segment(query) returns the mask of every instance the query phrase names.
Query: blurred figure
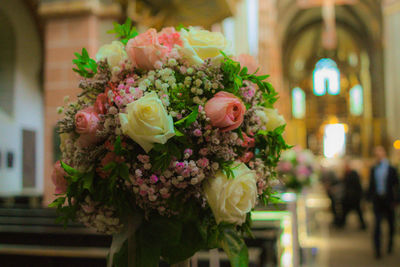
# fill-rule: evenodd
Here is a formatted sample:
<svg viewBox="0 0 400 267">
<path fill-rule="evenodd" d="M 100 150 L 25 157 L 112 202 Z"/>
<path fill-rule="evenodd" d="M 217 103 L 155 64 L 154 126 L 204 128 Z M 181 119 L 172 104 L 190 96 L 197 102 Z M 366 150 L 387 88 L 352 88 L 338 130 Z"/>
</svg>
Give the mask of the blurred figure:
<svg viewBox="0 0 400 267">
<path fill-rule="evenodd" d="M 326 168 L 322 168 L 321 171 L 321 181 L 329 198 L 331 202 L 331 211 L 333 215 L 334 218 L 333 223 L 335 226 L 339 226 L 341 221 L 340 218 L 338 210 L 338 195 L 337 197 L 338 188 L 340 184 L 338 179 L 335 173 L 332 169 Z"/>
<path fill-rule="evenodd" d="M 343 227 L 346 225 L 346 220 L 347 216 L 350 211 L 356 211 L 359 217 L 360 224 L 360 228 L 364 230 L 366 227 L 361 206 L 361 202 L 363 195 L 363 190 L 361 185 L 359 173 L 351 167 L 349 159 L 345 159 L 344 166 L 343 189 L 344 187 L 343 203 L 342 201 L 343 207 L 343 212 L 340 226 Z"/>
<path fill-rule="evenodd" d="M 395 229 L 395 206 L 398 195 L 398 186 L 399 184 L 397 171 L 388 161 L 385 149 L 381 146 L 375 147 L 374 153 L 377 161 L 376 165 L 372 167 L 370 174 L 370 182 L 368 195 L 370 200 L 372 200 L 375 218 L 374 241 L 376 257 L 381 258 L 381 223 L 383 218 L 387 219 L 389 226 L 389 235 L 388 254 L 392 253 L 393 247 L 393 240 Z"/>
</svg>

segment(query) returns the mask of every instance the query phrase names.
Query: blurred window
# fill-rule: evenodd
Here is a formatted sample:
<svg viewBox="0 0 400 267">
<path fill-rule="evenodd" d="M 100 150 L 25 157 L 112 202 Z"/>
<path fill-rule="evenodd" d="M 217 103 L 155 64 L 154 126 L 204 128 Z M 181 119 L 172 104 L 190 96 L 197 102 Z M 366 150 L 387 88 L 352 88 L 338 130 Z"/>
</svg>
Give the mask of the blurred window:
<svg viewBox="0 0 400 267">
<path fill-rule="evenodd" d="M 292 114 L 294 118 L 301 119 L 305 117 L 306 109 L 306 99 L 304 91 L 301 88 L 297 87 L 292 90 Z"/>
<path fill-rule="evenodd" d="M 345 126 L 346 125 L 337 123 L 338 124 L 328 124 L 325 126 L 324 133 L 324 156 L 328 158 L 339 157 L 345 155 L 346 139 Z"/>
<path fill-rule="evenodd" d="M 258 53 L 258 37 L 259 31 L 258 22 L 259 24 L 258 15 L 258 0 L 248 0 L 246 1 L 247 13 L 247 29 L 249 48 L 249 52 L 251 56 L 257 57 Z"/>
<path fill-rule="evenodd" d="M 362 114 L 363 112 L 363 89 L 361 85 L 356 85 L 351 89 L 349 93 L 350 95 L 350 111 L 352 115 L 358 116 Z"/>
<path fill-rule="evenodd" d="M 314 69 L 313 76 L 314 94 L 318 96 L 326 95 L 326 91 L 332 95 L 338 95 L 340 92 L 340 72 L 338 68 L 336 62 L 331 59 L 327 58 L 323 58 L 318 61 Z"/>
</svg>

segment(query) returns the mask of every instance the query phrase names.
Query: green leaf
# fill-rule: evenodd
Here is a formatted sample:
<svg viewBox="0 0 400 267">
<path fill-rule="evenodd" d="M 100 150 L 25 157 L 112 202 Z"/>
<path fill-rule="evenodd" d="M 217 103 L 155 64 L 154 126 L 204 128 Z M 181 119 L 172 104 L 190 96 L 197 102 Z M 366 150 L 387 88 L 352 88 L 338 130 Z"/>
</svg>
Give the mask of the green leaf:
<svg viewBox="0 0 400 267">
<path fill-rule="evenodd" d="M 179 130 L 175 127 L 174 129 L 175 133 L 175 135 L 179 137 L 184 136 L 184 134 Z"/>
<path fill-rule="evenodd" d="M 122 151 L 122 144 L 121 146 L 122 142 L 120 136 L 118 136 L 117 135 L 116 140 L 114 144 L 114 153 L 118 155 L 121 155 Z"/>
<path fill-rule="evenodd" d="M 166 262 L 170 264 L 175 264 L 193 256 L 196 252 L 202 249 L 206 249 L 207 245 L 201 234 L 198 229 L 194 226 L 197 222 L 187 222 L 183 227 L 181 238 L 176 246 L 172 246 L 168 245 L 163 247 L 161 255 Z"/>
<path fill-rule="evenodd" d="M 128 239 L 125 241 L 124 242 L 119 251 L 114 254 L 113 257 L 112 267 L 124 267 L 129 266 L 128 263 Z M 110 256 L 109 254 L 108 258 Z"/>
<path fill-rule="evenodd" d="M 199 112 L 198 110 L 198 106 L 196 106 L 190 114 L 184 118 L 174 123 L 174 124 L 178 126 L 179 125 L 183 125 L 181 124 L 185 123 L 185 127 L 189 127 L 192 123 L 196 121 Z"/>
<path fill-rule="evenodd" d="M 77 58 L 72 60 L 73 64 L 75 64 L 77 68 L 73 68 L 73 70 L 83 77 L 88 78 L 92 78 L 97 72 L 97 65 L 96 61 L 90 58 L 88 53 L 86 49 L 84 48 L 83 47 L 81 54 L 81 55 L 78 53 L 74 53 Z"/>
<path fill-rule="evenodd" d="M 190 30 L 181 23 L 179 25 L 175 27 L 176 31 L 179 31 L 183 29 L 187 31 L 188 31 Z"/>
<path fill-rule="evenodd" d="M 115 167 L 116 169 L 117 163 L 113 162 L 111 162 L 109 163 L 103 167 L 103 170 L 106 171 L 110 171 L 114 169 Z"/>
<path fill-rule="evenodd" d="M 112 34 L 116 34 L 116 37 L 120 39 L 121 43 L 122 42 L 125 46 L 129 40 L 137 36 L 139 34 L 138 33 L 135 27 L 132 26 L 132 21 L 129 17 L 125 22 L 124 24 L 113 23 L 114 27 L 114 29 L 107 32 L 108 33 Z"/>
<path fill-rule="evenodd" d="M 278 127 L 275 129 L 274 130 L 275 133 L 279 135 L 283 134 L 285 130 L 286 124 L 282 125 Z"/>
<path fill-rule="evenodd" d="M 61 166 L 69 176 L 76 176 L 80 175 L 80 172 L 72 167 L 68 165 L 62 161 L 60 161 Z"/>
<path fill-rule="evenodd" d="M 249 261 L 248 254 L 248 250 L 246 245 L 243 239 L 236 230 L 234 226 L 224 226 L 220 234 L 219 246 L 224 250 L 228 257 L 230 261 L 232 267 L 239 267 L 248 266 Z"/>
<path fill-rule="evenodd" d="M 93 171 L 88 173 L 83 177 L 83 188 L 88 190 L 89 192 L 93 192 L 92 191 L 93 188 L 92 188 L 94 176 L 94 172 Z"/>
<path fill-rule="evenodd" d="M 47 206 L 49 207 L 57 207 L 62 206 L 65 202 L 66 197 L 59 197 L 55 199 L 52 203 Z"/>
<path fill-rule="evenodd" d="M 118 170 L 119 168 L 119 173 L 120 177 L 121 177 L 126 180 L 129 181 L 129 168 L 126 164 L 122 163 L 120 165 L 119 163 Z"/>
</svg>

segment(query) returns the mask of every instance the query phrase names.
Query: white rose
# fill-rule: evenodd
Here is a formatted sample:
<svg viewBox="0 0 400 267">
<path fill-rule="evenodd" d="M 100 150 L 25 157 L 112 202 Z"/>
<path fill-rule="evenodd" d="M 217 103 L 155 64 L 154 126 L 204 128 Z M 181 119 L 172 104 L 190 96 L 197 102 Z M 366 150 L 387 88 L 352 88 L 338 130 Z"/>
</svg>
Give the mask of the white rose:
<svg viewBox="0 0 400 267">
<path fill-rule="evenodd" d="M 222 61 L 223 57 L 220 51 L 221 51 L 228 55 L 232 55 L 230 42 L 219 32 L 212 32 L 205 30 L 197 29 L 190 26 L 189 30 L 182 29 L 180 32 L 181 38 L 183 42 L 183 46 L 178 48 L 178 50 L 182 56 L 188 60 L 190 64 L 200 64 L 207 59 L 211 57 L 212 63 L 218 63 Z"/>
<path fill-rule="evenodd" d="M 277 109 L 267 108 L 256 109 L 256 114 L 261 120 L 261 121 L 265 126 L 267 131 L 272 131 L 276 129 L 276 128 L 285 124 L 286 123 L 284 117 L 278 113 Z"/>
<path fill-rule="evenodd" d="M 96 58 L 98 61 L 107 59 L 107 61 L 111 69 L 118 67 L 121 62 L 127 59 L 127 54 L 125 50 L 124 46 L 121 42 L 117 41 L 113 41 L 111 44 L 107 44 L 102 46 L 98 51 L 96 55 Z"/>
<path fill-rule="evenodd" d="M 119 116 L 122 128 L 122 132 L 130 137 L 144 149 L 147 153 L 152 149 L 155 143 L 165 144 L 169 138 L 175 136 L 173 120 L 166 110 L 158 96 L 155 92 L 151 92 L 143 97 L 127 105 L 126 110 L 127 113 L 120 113 Z"/>
<path fill-rule="evenodd" d="M 246 219 L 246 215 L 254 208 L 257 197 L 256 173 L 248 168 L 244 163 L 233 163 L 238 165 L 233 167 L 233 171 L 236 177 L 228 179 L 226 175 L 221 171 L 218 171 L 215 176 L 205 183 L 204 188 L 205 195 L 214 215 L 217 223 L 224 222 L 240 225 L 244 223 Z"/>
</svg>

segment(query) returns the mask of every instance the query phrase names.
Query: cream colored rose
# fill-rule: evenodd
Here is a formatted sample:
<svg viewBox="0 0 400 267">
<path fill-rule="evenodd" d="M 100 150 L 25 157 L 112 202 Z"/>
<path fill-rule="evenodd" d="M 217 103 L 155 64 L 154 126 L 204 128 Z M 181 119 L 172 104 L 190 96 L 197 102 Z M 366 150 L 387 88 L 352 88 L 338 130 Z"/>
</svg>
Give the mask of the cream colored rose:
<svg viewBox="0 0 400 267">
<path fill-rule="evenodd" d="M 263 108 L 256 110 L 256 114 L 261 120 L 261 121 L 265 126 L 267 131 L 272 131 L 276 129 L 276 128 L 285 124 L 286 123 L 284 117 L 278 113 L 277 109 L 267 108 Z"/>
<path fill-rule="evenodd" d="M 98 61 L 107 59 L 107 61 L 111 69 L 115 68 L 113 67 L 118 67 L 121 62 L 127 59 L 127 54 L 125 50 L 124 46 L 121 42 L 117 41 L 114 41 L 110 44 L 108 44 L 101 46 L 96 55 L 96 58 Z"/>
<path fill-rule="evenodd" d="M 247 213 L 250 212 L 255 205 L 257 197 L 256 173 L 248 168 L 244 163 L 234 163 L 233 170 L 235 177 L 228 179 L 227 177 L 222 171 L 218 171 L 215 176 L 205 183 L 204 190 L 208 203 L 211 208 L 217 223 L 224 222 L 240 225 L 245 222 Z"/>
<path fill-rule="evenodd" d="M 223 58 L 221 51 L 228 55 L 232 55 L 230 42 L 219 32 L 211 32 L 206 30 L 202 30 L 191 27 L 190 26 L 189 30 L 182 29 L 180 33 L 181 38 L 183 42 L 183 47 L 178 47 L 178 51 L 181 53 L 182 57 L 188 60 L 190 64 L 201 64 L 205 59 L 211 58 L 213 63 L 219 63 Z"/>
<path fill-rule="evenodd" d="M 167 140 L 175 135 L 173 121 L 172 117 L 167 112 L 158 96 L 155 92 L 151 92 L 143 97 L 127 105 L 126 110 L 127 113 L 120 113 L 119 116 L 122 128 L 122 132 L 130 137 L 144 149 L 147 153 L 152 149 L 155 143 L 165 144 Z"/>
</svg>

